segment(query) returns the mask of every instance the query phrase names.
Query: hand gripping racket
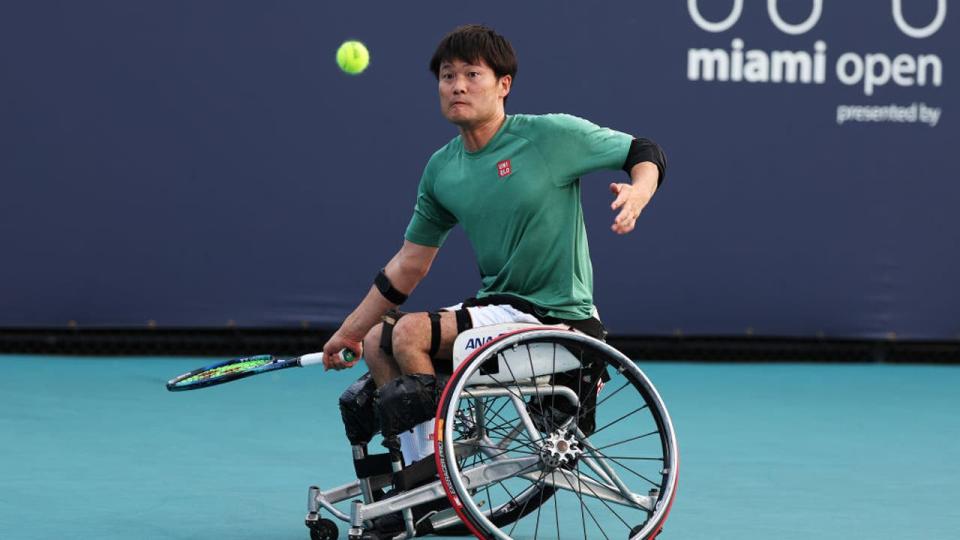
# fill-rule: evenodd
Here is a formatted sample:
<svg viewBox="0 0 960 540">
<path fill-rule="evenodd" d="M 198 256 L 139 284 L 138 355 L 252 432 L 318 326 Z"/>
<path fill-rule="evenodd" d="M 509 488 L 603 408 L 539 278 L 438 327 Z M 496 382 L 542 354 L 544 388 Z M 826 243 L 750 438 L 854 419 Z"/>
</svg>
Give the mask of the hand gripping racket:
<svg viewBox="0 0 960 540">
<path fill-rule="evenodd" d="M 198 389 L 221 384 L 264 373 L 294 367 L 305 367 L 323 363 L 323 353 L 319 352 L 288 359 L 276 358 L 270 355 L 260 355 L 230 360 L 191 371 L 175 377 L 166 383 L 166 388 L 170 391 L 182 391 Z M 347 348 L 340 352 L 342 358 L 348 362 L 352 362 L 357 356 Z"/>
</svg>

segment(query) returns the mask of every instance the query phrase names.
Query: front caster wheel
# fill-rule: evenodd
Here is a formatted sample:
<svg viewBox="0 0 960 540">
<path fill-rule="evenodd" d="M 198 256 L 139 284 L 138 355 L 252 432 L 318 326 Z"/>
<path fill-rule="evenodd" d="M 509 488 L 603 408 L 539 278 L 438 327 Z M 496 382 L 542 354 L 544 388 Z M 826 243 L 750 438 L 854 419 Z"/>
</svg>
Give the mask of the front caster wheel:
<svg viewBox="0 0 960 540">
<path fill-rule="evenodd" d="M 338 540 L 339 536 L 339 531 L 337 525 L 332 520 L 323 518 L 316 521 L 309 525 L 310 531 L 310 536 L 311 540 Z"/>
</svg>

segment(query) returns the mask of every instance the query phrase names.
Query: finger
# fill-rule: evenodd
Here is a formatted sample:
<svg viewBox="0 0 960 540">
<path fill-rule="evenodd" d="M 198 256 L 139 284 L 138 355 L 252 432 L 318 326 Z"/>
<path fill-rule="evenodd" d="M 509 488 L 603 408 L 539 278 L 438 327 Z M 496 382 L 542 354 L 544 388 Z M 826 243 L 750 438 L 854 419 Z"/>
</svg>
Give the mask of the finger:
<svg viewBox="0 0 960 540">
<path fill-rule="evenodd" d="M 610 191 L 614 194 L 619 194 L 622 188 L 622 185 L 618 183 L 611 183 L 609 186 Z"/>
<path fill-rule="evenodd" d="M 619 235 L 624 235 L 630 232 L 634 229 L 634 224 L 622 225 L 616 223 L 610 227 L 612 231 Z"/>
<path fill-rule="evenodd" d="M 635 221 L 637 215 L 631 207 L 627 206 L 622 209 L 620 213 L 616 216 L 615 221 L 621 224 L 625 224 L 631 221 Z"/>
<path fill-rule="evenodd" d="M 324 360 L 325 370 L 339 370 L 342 363 L 339 353 L 334 349 L 330 354 L 324 353 Z"/>
<path fill-rule="evenodd" d="M 621 208 L 628 203 L 630 199 L 627 191 L 622 191 L 616 199 L 611 205 L 611 210 L 616 210 Z"/>
<path fill-rule="evenodd" d="M 333 365 L 335 358 L 335 354 L 334 347 L 331 347 L 329 344 L 323 348 L 323 357 L 322 359 L 325 371 L 331 369 Z"/>
<path fill-rule="evenodd" d="M 638 214 L 634 212 L 629 208 L 626 208 L 619 213 L 614 222 L 612 229 L 619 234 L 624 234 L 634 228 Z"/>
<path fill-rule="evenodd" d="M 618 195 L 615 200 L 611 205 L 611 209 L 615 210 L 621 207 L 630 200 L 630 195 L 631 191 L 627 189 L 629 186 L 625 184 L 618 184 L 619 188 L 617 191 Z"/>
</svg>

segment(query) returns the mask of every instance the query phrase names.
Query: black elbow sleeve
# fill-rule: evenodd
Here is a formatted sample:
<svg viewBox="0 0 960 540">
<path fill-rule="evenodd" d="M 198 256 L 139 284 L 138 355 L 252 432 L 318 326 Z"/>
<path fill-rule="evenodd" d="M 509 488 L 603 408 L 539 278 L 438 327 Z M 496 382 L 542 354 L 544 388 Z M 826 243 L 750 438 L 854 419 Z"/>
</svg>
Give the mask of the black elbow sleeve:
<svg viewBox="0 0 960 540">
<path fill-rule="evenodd" d="M 629 149 L 623 168 L 628 174 L 636 164 L 647 161 L 652 162 L 656 165 L 659 171 L 658 188 L 665 178 L 667 164 L 665 155 L 661 147 L 651 140 L 644 138 L 639 138 L 633 140 Z"/>
</svg>

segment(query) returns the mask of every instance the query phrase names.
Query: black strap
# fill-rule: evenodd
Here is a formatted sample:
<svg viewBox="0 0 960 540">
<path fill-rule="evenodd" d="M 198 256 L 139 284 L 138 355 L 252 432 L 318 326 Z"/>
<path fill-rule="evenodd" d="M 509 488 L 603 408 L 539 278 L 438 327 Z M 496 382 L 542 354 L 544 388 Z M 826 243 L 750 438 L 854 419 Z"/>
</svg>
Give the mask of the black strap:
<svg viewBox="0 0 960 540">
<path fill-rule="evenodd" d="M 455 310 L 455 314 L 457 326 L 457 333 L 459 334 L 473 327 L 472 319 L 469 312 L 466 308 Z"/>
<path fill-rule="evenodd" d="M 561 320 L 561 322 L 583 333 L 600 340 L 604 342 L 608 333 L 601 321 L 592 317 L 591 318 L 580 320 Z"/>
<path fill-rule="evenodd" d="M 647 161 L 653 162 L 657 167 L 659 172 L 658 183 L 658 187 L 664 181 L 667 166 L 666 157 L 660 146 L 651 140 L 643 138 L 633 140 L 629 149 L 627 157 L 622 168 L 629 174 L 634 166 L 639 163 Z"/>
<path fill-rule="evenodd" d="M 354 460 L 354 465 L 357 479 L 361 479 L 383 475 L 392 474 L 391 458 L 390 454 L 373 454 L 365 457 L 359 460 Z"/>
<path fill-rule="evenodd" d="M 381 269 L 375 278 L 374 283 L 378 290 L 387 300 L 396 305 L 401 305 L 407 300 L 408 296 L 393 287 L 393 285 L 385 273 L 385 269 Z"/>
<path fill-rule="evenodd" d="M 394 325 L 407 313 L 392 309 L 386 312 L 382 317 L 383 324 L 381 330 L 381 338 L 380 347 L 388 356 L 393 356 L 392 343 L 392 336 Z"/>
<path fill-rule="evenodd" d="M 438 472 L 436 466 L 436 462 L 433 455 L 407 465 L 398 473 L 394 473 L 393 480 L 394 487 L 399 491 L 406 491 L 425 484 L 432 481 L 436 478 Z"/>
<path fill-rule="evenodd" d="M 435 356 L 439 350 L 441 339 L 441 323 L 440 325 L 441 315 L 437 312 L 431 312 L 428 314 L 431 325 L 431 342 L 429 354 L 431 358 Z"/>
</svg>

